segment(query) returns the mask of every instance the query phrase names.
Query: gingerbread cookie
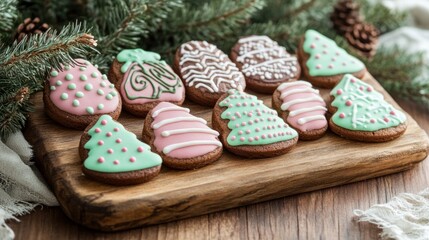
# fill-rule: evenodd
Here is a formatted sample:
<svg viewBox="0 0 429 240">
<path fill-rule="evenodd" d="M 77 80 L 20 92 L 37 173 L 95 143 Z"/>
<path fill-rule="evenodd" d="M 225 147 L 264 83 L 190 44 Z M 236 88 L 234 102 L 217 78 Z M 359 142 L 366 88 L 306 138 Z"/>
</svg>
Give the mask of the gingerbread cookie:
<svg viewBox="0 0 429 240">
<path fill-rule="evenodd" d="M 341 81 L 330 93 L 332 101 L 328 109 L 332 114 L 329 124 L 330 129 L 335 133 L 345 138 L 367 142 L 383 142 L 392 140 L 402 135 L 405 131 L 407 127 L 406 122 L 406 115 L 385 101 L 383 95 L 375 90 L 373 87 L 347 73 Z"/>
<path fill-rule="evenodd" d="M 234 89 L 240 87 L 244 89 L 246 85 L 244 77 L 235 64 L 220 50 L 215 46 L 204 41 L 190 41 L 180 46 L 175 54 L 174 68 L 185 84 L 187 97 L 198 104 L 209 106 L 213 106 L 223 93 L 224 93 L 230 89 Z"/>
<path fill-rule="evenodd" d="M 168 102 L 161 102 L 149 113 L 145 120 L 143 132 L 143 139 L 148 143 L 161 155 L 164 160 L 164 165 L 176 169 L 194 169 L 202 167 L 219 159 L 222 153 L 222 145 L 218 138 L 219 133 L 213 130 L 206 125 L 207 123 L 204 119 L 196 117 L 190 114 L 190 110 L 187 108 L 180 107 Z"/>
<path fill-rule="evenodd" d="M 121 124 L 115 121 L 108 115 L 103 115 L 88 126 L 85 130 L 80 141 L 79 152 L 80 156 L 83 161 L 83 171 L 85 175 L 97 181 L 113 185 L 125 185 L 136 184 L 148 181 L 159 174 L 161 168 L 162 160 L 158 154 L 151 152 L 150 147 L 137 139 L 135 134 L 126 130 Z"/>
<path fill-rule="evenodd" d="M 344 74 L 353 74 L 355 77 L 362 78 L 366 72 L 365 65 L 357 58 L 349 54 L 343 49 L 337 46 L 337 44 L 332 40 L 326 37 L 314 30 L 307 30 L 300 42 L 298 52 L 298 57 L 303 70 L 303 72 L 307 80 L 311 82 L 314 86 L 326 88 L 332 88 L 343 78 Z"/>
<path fill-rule="evenodd" d="M 144 117 L 149 111 L 161 101 L 165 101 L 180 105 L 182 104 L 185 98 L 185 89 L 180 79 L 165 61 L 162 61 L 159 54 L 152 52 L 145 51 L 141 49 L 127 49 L 120 52 L 114 60 L 109 72 L 109 78 L 115 85 L 121 95 L 124 109 L 135 115 Z"/>
<path fill-rule="evenodd" d="M 43 100 L 45 105 L 45 111 L 55 121 L 67 127 L 78 129 L 83 129 L 93 121 L 97 119 L 103 114 L 107 114 L 111 116 L 115 119 L 119 117 L 121 110 L 121 101 L 118 93 L 112 83 L 110 83 L 106 75 L 100 73 L 98 69 L 90 63 L 82 59 L 76 59 L 77 66 L 64 66 L 61 71 L 53 70 L 50 73 L 50 78 L 45 84 Z"/>
<path fill-rule="evenodd" d="M 279 44 L 266 36 L 254 36 L 256 35 L 240 38 L 233 48 L 230 55 L 233 62 L 234 61 L 245 77 L 247 87 L 257 92 L 266 93 L 273 93 L 276 88 L 283 82 L 298 80 L 301 71 L 296 57 L 289 54 L 284 47 L 277 45 Z"/>
<path fill-rule="evenodd" d="M 283 154 L 289 151 L 292 147 L 296 145 L 298 138 L 298 133 L 277 116 L 277 112 L 265 106 L 261 100 L 258 100 L 256 96 L 250 95 L 238 90 L 232 89 L 219 99 L 213 111 L 212 120 L 213 128 L 221 134 L 220 138 L 225 148 L 232 153 L 249 158 L 262 158 L 275 156 Z"/>
<path fill-rule="evenodd" d="M 303 81 L 295 81 L 281 84 L 274 93 L 272 99 L 272 107 L 277 110 L 280 116 L 292 127 L 298 132 L 300 140 L 312 140 L 317 139 L 323 136 L 328 128 L 328 124 L 325 115 L 327 110 L 326 105 L 318 90 L 312 88 L 312 86 L 309 82 Z"/>
</svg>

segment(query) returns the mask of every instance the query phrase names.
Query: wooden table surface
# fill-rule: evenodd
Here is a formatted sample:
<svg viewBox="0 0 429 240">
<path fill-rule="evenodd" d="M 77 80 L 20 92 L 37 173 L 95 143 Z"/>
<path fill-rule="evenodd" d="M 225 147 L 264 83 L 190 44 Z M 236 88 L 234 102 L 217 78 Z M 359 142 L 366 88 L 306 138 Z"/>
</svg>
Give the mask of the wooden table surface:
<svg viewBox="0 0 429 240">
<path fill-rule="evenodd" d="M 366 209 L 374 204 L 386 202 L 399 193 L 406 192 L 416 193 L 429 186 L 429 163 L 426 159 L 410 170 L 404 172 L 350 184 L 278 199 L 173 222 L 114 233 L 104 233 L 88 229 L 73 222 L 64 215 L 59 207 L 38 207 L 32 213 L 18 218 L 21 222 L 9 221 L 9 226 L 15 231 L 16 239 L 173 239 L 328 239 L 377 239 L 379 231 L 373 224 L 356 222 L 353 213 L 353 209 Z M 428 134 L 429 132 L 429 112 L 413 103 L 396 99 L 403 109 L 411 115 Z"/>
</svg>

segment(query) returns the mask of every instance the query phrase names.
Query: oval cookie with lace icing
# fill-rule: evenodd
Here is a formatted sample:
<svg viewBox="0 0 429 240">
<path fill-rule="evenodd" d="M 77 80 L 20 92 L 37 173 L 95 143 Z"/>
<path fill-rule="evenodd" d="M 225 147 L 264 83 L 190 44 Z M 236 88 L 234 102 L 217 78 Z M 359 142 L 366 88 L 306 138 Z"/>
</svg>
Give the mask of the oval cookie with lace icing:
<svg viewBox="0 0 429 240">
<path fill-rule="evenodd" d="M 362 79 L 366 72 L 366 67 L 360 60 L 346 52 L 345 50 L 341 48 L 332 40 L 314 30 L 311 29 L 306 31 L 300 42 L 298 50 L 298 58 L 303 69 L 303 73 L 308 81 L 310 81 L 314 86 L 326 88 L 332 88 L 342 79 L 345 74 L 350 74 Z"/>
<path fill-rule="evenodd" d="M 79 154 L 83 162 L 83 171 L 85 175 L 97 181 L 113 185 L 125 185 L 136 184 L 148 181 L 157 175 L 160 171 L 162 160 L 158 154 L 151 152 L 150 146 L 137 139 L 135 134 L 126 130 L 122 125 L 114 120 L 108 115 L 102 115 L 85 129 L 80 141 L 79 150 Z"/>
<path fill-rule="evenodd" d="M 230 55 L 233 62 L 234 61 L 245 77 L 247 87 L 257 92 L 268 93 L 273 93 L 276 88 L 283 82 L 298 80 L 301 71 L 296 57 L 289 54 L 284 47 L 277 45 L 279 44 L 266 36 L 260 36 L 254 35 L 252 36 L 244 37 L 240 38 L 233 48 Z"/>
<path fill-rule="evenodd" d="M 45 82 L 44 97 L 45 110 L 50 117 L 57 122 L 67 127 L 79 129 L 83 129 L 93 121 L 97 119 L 103 114 L 107 114 L 111 116 L 115 119 L 119 117 L 121 110 L 121 101 L 119 95 L 114 86 L 108 79 L 106 75 L 102 74 L 94 65 L 82 59 L 76 59 L 76 66 L 63 66 L 61 71 L 53 70 L 50 72 L 48 81 Z"/>
<path fill-rule="evenodd" d="M 185 89 L 180 79 L 165 61 L 162 61 L 160 55 L 156 53 L 142 50 L 143 49 L 127 49 L 121 51 L 116 57 L 112 64 L 109 73 L 109 78 L 115 85 L 121 95 L 124 108 L 129 112 L 138 116 L 145 116 L 155 106 L 162 101 L 171 102 L 178 105 L 182 104 L 185 98 Z"/>
<path fill-rule="evenodd" d="M 213 106 L 222 94 L 231 89 L 235 89 L 239 87 L 244 89 L 246 85 L 244 77 L 235 64 L 229 59 L 227 55 L 217 48 L 216 46 L 205 41 L 191 41 L 181 45 L 176 52 L 174 64 L 174 68 L 185 84 L 187 97 L 198 104 L 209 106 Z"/>
<path fill-rule="evenodd" d="M 218 138 L 219 133 L 207 126 L 207 122 L 201 118 L 193 116 L 188 108 L 184 108 L 167 102 L 161 102 L 154 108 L 149 113 L 145 120 L 143 132 L 143 139 L 152 146 L 154 150 L 160 154 L 164 160 L 164 165 L 177 169 L 194 169 L 202 167 L 219 159 L 222 153 L 222 145 Z"/>
<path fill-rule="evenodd" d="M 282 83 L 273 94 L 272 103 L 273 108 L 277 110 L 280 116 L 292 127 L 298 132 L 300 140 L 312 140 L 317 139 L 323 136 L 328 128 L 328 124 L 325 115 L 327 110 L 325 102 L 320 95 L 318 90 L 314 89 L 310 83 L 305 81 L 299 81 Z"/>
<path fill-rule="evenodd" d="M 329 106 L 329 110 L 332 114 L 329 123 L 330 129 L 335 133 L 341 136 L 349 139 L 367 142 L 383 142 L 392 140 L 402 135 L 405 131 L 407 126 L 406 121 L 406 115 L 401 111 L 384 100 L 384 96 L 378 92 L 370 85 L 352 75 L 349 74 L 344 76 L 342 80 L 334 87 L 330 93 L 332 102 Z"/>
<path fill-rule="evenodd" d="M 278 116 L 276 111 L 265 106 L 261 100 L 257 99 L 257 97 L 238 90 L 230 90 L 220 98 L 214 108 L 212 118 L 213 128 L 221 134 L 220 138 L 225 148 L 234 154 L 250 158 L 260 158 L 276 156 L 287 152 L 296 145 L 298 138 L 298 133 L 287 124 Z"/>
</svg>

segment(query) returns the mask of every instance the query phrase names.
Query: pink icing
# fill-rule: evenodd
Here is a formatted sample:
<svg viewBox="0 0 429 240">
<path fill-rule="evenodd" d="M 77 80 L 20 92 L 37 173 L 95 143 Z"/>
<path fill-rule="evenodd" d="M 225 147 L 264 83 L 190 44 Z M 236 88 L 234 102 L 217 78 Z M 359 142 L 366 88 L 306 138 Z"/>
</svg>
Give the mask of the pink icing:
<svg viewBox="0 0 429 240">
<path fill-rule="evenodd" d="M 120 91 L 124 101 L 131 104 L 142 104 L 155 101 L 178 101 L 182 99 L 185 93 L 185 89 L 182 84 L 180 80 L 178 84 L 175 88 L 175 92 L 173 93 L 163 91 L 159 94 L 159 98 L 150 98 L 154 92 L 154 89 L 158 89 L 163 87 L 157 82 L 152 81 L 153 87 L 150 83 L 146 83 L 147 87 L 143 90 L 138 90 L 134 89 L 131 82 L 126 80 L 129 76 L 131 72 L 130 70 L 127 70 L 123 78 Z M 140 65 L 134 62 L 129 69 L 134 69 L 133 76 L 131 81 L 138 81 L 142 80 L 143 72 Z M 161 80 L 165 82 L 169 85 L 175 85 L 176 81 L 170 80 L 163 75 L 162 75 Z M 144 63 L 142 64 L 145 69 L 148 73 L 154 67 Z M 165 69 L 170 72 L 174 74 L 173 70 L 168 65 L 164 65 Z M 127 96 L 140 97 L 132 99 L 128 98 Z M 142 98 L 142 96 L 146 97 L 148 98 Z M 140 88 L 142 84 L 140 86 L 136 85 Z"/>
<path fill-rule="evenodd" d="M 69 68 L 69 70 L 63 67 L 63 71 L 53 71 L 51 72 L 49 81 L 51 89 L 50 94 L 50 98 L 54 105 L 60 109 L 71 114 L 78 115 L 82 115 L 103 114 L 115 111 L 119 104 L 119 100 L 117 92 L 112 84 L 108 81 L 106 77 L 103 78 L 99 70 L 91 64 L 82 59 L 76 59 L 79 65 Z M 71 80 L 67 80 L 66 78 L 70 73 L 73 78 Z M 67 94 L 67 99 L 62 99 L 61 97 L 64 93 Z M 86 81 L 81 80 L 80 75 L 86 76 Z M 83 96 L 78 97 L 78 92 L 83 93 Z M 57 72 L 58 76 L 54 76 L 53 72 Z M 111 97 L 110 101 L 107 97 L 108 93 Z M 86 84 L 90 84 L 90 87 L 85 88 Z M 72 105 L 77 102 L 79 106 Z M 60 81 L 61 85 L 56 83 Z M 100 84 L 104 82 L 103 86 Z"/>
<path fill-rule="evenodd" d="M 191 141 L 216 141 L 218 145 L 212 144 L 199 144 L 175 149 L 165 155 L 175 158 L 191 158 L 203 155 L 213 151 L 220 145 L 220 143 L 216 135 L 209 133 L 185 133 L 170 135 L 166 137 L 162 136 L 162 132 L 167 131 L 190 128 L 196 128 L 206 130 L 211 130 L 206 124 L 196 121 L 182 121 L 166 124 L 156 129 L 153 126 L 158 123 L 164 120 L 177 118 L 178 117 L 195 117 L 188 112 L 173 109 L 175 110 L 170 110 L 161 112 L 156 116 L 155 116 L 152 124 L 152 128 L 155 136 L 154 145 L 157 151 L 161 152 L 169 145 Z M 152 113 L 160 109 L 178 106 L 167 102 L 160 102 L 152 111 Z"/>
<path fill-rule="evenodd" d="M 292 127 L 301 131 L 308 131 L 322 128 L 326 126 L 327 122 L 326 118 L 313 120 L 307 122 L 303 124 L 299 124 L 298 121 L 303 118 L 316 116 L 321 115 L 325 116 L 326 110 L 312 110 L 307 112 L 303 112 L 298 114 L 294 116 L 291 116 L 290 112 L 304 108 L 319 106 L 326 107 L 325 102 L 315 101 L 305 101 L 307 102 L 297 103 L 292 105 L 286 110 L 289 111 L 289 115 L 286 120 Z M 320 96 L 318 93 L 308 92 L 301 93 L 296 93 L 286 96 L 281 100 L 285 103 L 298 99 L 308 98 Z M 285 83 L 280 86 L 286 86 L 279 92 L 282 94 L 289 91 L 297 89 L 311 89 L 311 87 L 305 84 L 293 84 L 294 82 L 291 83 Z M 302 81 L 295 81 L 300 82 L 307 83 Z"/>
</svg>

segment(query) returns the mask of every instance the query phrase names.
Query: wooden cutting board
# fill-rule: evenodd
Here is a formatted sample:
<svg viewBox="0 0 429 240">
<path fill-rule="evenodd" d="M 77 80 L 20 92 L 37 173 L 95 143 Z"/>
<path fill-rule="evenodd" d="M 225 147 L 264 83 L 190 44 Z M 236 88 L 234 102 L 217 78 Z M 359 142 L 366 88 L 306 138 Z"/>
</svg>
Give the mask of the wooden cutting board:
<svg viewBox="0 0 429 240">
<path fill-rule="evenodd" d="M 222 158 L 213 164 L 198 170 L 180 171 L 163 168 L 159 176 L 150 182 L 136 186 L 118 187 L 97 183 L 85 177 L 81 170 L 82 163 L 78 154 L 78 145 L 82 131 L 72 130 L 63 127 L 50 120 L 43 110 L 42 94 L 38 92 L 34 99 L 36 110 L 30 117 L 25 130 L 26 137 L 34 147 L 37 164 L 56 195 L 65 214 L 74 221 L 90 228 L 108 231 L 127 229 L 144 225 L 160 223 L 203 214 L 291 195 L 353 182 L 406 170 L 425 158 L 428 153 L 428 136 L 408 114 L 408 128 L 404 135 L 394 141 L 383 143 L 364 143 L 346 140 L 328 131 L 325 137 L 315 141 L 299 141 L 296 147 L 290 152 L 281 156 L 267 159 L 247 160 L 224 151 Z M 119 121 L 128 129 L 140 137 L 144 119 L 134 117 L 123 111 Z M 192 113 L 211 122 L 211 109 L 187 101 L 185 106 L 190 108 Z M 399 107 L 374 79 L 368 75 L 364 79 L 385 95 L 386 99 L 394 105 Z M 267 105 L 271 107 L 271 95 L 259 95 Z M 321 90 L 323 97 L 328 99 L 328 90 Z"/>
</svg>

